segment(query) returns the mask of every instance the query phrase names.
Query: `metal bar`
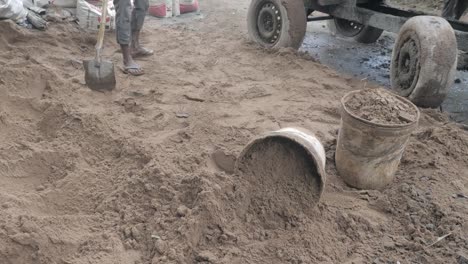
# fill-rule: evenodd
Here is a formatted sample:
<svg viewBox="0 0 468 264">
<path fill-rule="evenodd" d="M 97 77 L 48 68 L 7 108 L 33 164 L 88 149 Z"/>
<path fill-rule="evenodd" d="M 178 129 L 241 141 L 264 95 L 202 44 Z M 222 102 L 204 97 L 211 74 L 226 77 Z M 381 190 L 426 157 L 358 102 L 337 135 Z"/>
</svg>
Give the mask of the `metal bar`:
<svg viewBox="0 0 468 264">
<path fill-rule="evenodd" d="M 463 32 L 461 31 L 455 30 L 455 33 L 457 40 L 458 49 L 464 51 L 464 52 L 468 52 L 468 34 L 467 32 Z"/>
<path fill-rule="evenodd" d="M 464 22 L 460 21 L 451 20 L 447 20 L 455 30 L 463 31 L 468 33 L 468 24 Z"/>
<path fill-rule="evenodd" d="M 308 17 L 307 20 L 308 22 L 319 21 L 334 19 L 333 18 L 332 16 L 321 16 L 319 17 Z"/>
<path fill-rule="evenodd" d="M 378 13 L 383 13 L 397 16 L 402 17 L 411 17 L 419 15 L 428 15 L 425 13 L 420 11 L 412 10 L 405 10 L 385 5 L 386 4 L 376 5 L 371 5 L 367 4 L 367 5 L 360 6 L 370 10 L 380 12 Z"/>
<path fill-rule="evenodd" d="M 380 5 L 376 6 L 364 6 L 370 10 L 382 13 L 394 15 L 400 17 L 406 17 L 408 18 L 420 15 L 434 15 L 432 14 L 428 14 L 423 12 L 412 10 L 404 10 L 384 5 Z M 468 32 L 468 24 L 461 21 L 448 19 L 447 20 L 452 26 L 455 30 L 458 30 Z"/>
<path fill-rule="evenodd" d="M 403 25 L 410 17 L 405 17 L 382 13 L 360 7 L 355 7 L 348 8 L 340 6 L 331 9 L 330 15 L 336 17 L 345 19 L 357 22 L 362 24 L 371 26 L 395 33 L 398 33 L 400 29 Z M 452 27 L 454 27 L 458 45 L 458 49 L 463 51 L 468 52 L 468 32 L 459 30 L 457 28 L 461 28 L 463 24 L 459 22 L 452 22 Z"/>
<path fill-rule="evenodd" d="M 315 10 L 328 14 L 335 18 L 339 18 L 357 22 L 361 24 L 379 28 L 389 32 L 398 33 L 400 29 L 409 18 L 419 15 L 423 15 L 425 13 L 402 10 L 387 6 L 382 5 L 370 7 L 346 5 L 347 4 L 341 4 L 339 5 L 322 7 L 318 6 L 315 6 Z M 454 29 L 458 45 L 458 49 L 463 51 L 468 52 L 468 24 L 458 21 L 448 20 Z M 317 20 L 323 20 L 321 18 Z"/>
<path fill-rule="evenodd" d="M 401 26 L 409 19 L 406 17 L 401 17 L 389 14 L 382 13 L 371 10 L 365 8 L 354 6 L 345 6 L 339 5 L 329 9 L 329 14 L 335 17 L 357 22 L 364 25 L 367 25 L 382 29 L 391 32 L 398 33 Z"/>
<path fill-rule="evenodd" d="M 317 0 L 317 3 L 321 6 L 335 5 L 343 3 L 346 0 Z"/>
</svg>

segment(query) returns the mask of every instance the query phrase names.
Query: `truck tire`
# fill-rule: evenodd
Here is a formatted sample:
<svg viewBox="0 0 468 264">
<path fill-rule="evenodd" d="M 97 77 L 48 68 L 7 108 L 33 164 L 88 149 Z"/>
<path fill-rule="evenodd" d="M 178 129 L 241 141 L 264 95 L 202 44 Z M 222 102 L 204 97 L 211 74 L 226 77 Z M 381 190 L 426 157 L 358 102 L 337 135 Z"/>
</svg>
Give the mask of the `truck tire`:
<svg viewBox="0 0 468 264">
<path fill-rule="evenodd" d="M 417 16 L 408 20 L 400 30 L 393 51 L 391 63 L 391 77 L 390 75 L 392 89 L 398 94 L 407 98 L 420 107 L 426 107 L 435 108 L 441 105 L 454 81 L 457 64 L 457 43 L 454 31 L 449 23 L 444 18 L 429 16 Z"/>
<path fill-rule="evenodd" d="M 356 41 L 360 43 L 368 44 L 376 42 L 383 32 L 383 30 L 374 27 L 362 25 L 363 24 L 343 19 L 335 18 L 328 21 L 328 26 L 333 35 L 338 35 L 343 37 L 352 38 Z"/>
<path fill-rule="evenodd" d="M 247 24 L 250 39 L 255 42 L 266 48 L 272 49 L 285 48 L 289 47 L 297 49 L 301 46 L 305 35 L 307 24 L 306 11 L 303 0 L 252 0 L 249 9 L 247 17 Z"/>
</svg>

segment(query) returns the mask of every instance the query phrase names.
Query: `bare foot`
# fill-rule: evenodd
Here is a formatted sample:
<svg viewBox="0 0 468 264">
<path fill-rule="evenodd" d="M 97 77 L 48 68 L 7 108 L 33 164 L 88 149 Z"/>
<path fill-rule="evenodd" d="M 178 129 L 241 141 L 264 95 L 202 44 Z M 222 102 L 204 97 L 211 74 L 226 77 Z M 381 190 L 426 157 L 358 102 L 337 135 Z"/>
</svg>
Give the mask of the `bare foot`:
<svg viewBox="0 0 468 264">
<path fill-rule="evenodd" d="M 139 76 L 144 74 L 145 73 L 141 66 L 136 63 L 132 60 L 131 61 L 131 62 L 127 64 L 124 64 L 124 68 L 122 69 L 124 73 L 133 75 L 134 76 Z"/>
<path fill-rule="evenodd" d="M 150 49 L 145 48 L 140 46 L 140 47 L 132 49 L 132 56 L 133 58 L 142 57 L 150 56 L 154 54 L 154 51 Z"/>
</svg>

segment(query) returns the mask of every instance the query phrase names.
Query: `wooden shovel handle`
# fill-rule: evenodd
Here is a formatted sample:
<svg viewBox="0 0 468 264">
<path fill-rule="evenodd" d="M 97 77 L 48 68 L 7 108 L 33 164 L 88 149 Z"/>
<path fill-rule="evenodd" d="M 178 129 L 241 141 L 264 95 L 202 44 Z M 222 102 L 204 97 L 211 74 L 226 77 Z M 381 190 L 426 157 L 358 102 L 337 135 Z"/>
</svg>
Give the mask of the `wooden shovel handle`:
<svg viewBox="0 0 468 264">
<path fill-rule="evenodd" d="M 107 12 L 108 0 L 102 0 L 102 8 L 101 19 L 98 34 L 97 38 L 96 51 L 96 61 L 100 64 L 101 59 L 100 56 L 101 49 L 102 49 L 105 32 L 105 27 L 107 16 Z"/>
</svg>

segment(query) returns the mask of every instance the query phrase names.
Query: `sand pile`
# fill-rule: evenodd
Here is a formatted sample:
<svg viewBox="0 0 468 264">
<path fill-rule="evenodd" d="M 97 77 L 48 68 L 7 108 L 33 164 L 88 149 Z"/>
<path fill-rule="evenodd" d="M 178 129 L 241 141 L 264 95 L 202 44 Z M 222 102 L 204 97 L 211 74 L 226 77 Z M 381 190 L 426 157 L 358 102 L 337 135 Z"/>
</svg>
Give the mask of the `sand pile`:
<svg viewBox="0 0 468 264">
<path fill-rule="evenodd" d="M 418 113 L 412 104 L 402 100 L 381 89 L 364 89 L 350 97 L 345 103 L 346 108 L 351 111 L 351 113 L 365 120 L 380 124 L 407 124 L 416 121 Z"/>
<path fill-rule="evenodd" d="M 424 111 L 419 129 L 412 137 L 394 183 L 385 191 L 357 191 L 346 186 L 337 175 L 333 159 L 339 119 L 338 108 L 340 98 L 348 91 L 363 87 L 360 81 L 342 77 L 316 63 L 293 54 L 276 54 L 262 51 L 244 41 L 245 31 L 244 20 L 247 1 L 235 4 L 231 1 L 206 1 L 205 19 L 179 23 L 148 22 L 143 39 L 150 48 L 166 51 L 141 62 L 148 74 L 135 79 L 118 72 L 118 87 L 114 92 L 106 94 L 92 92 L 84 84 L 80 61 L 92 57 L 93 45 L 89 35 L 80 33 L 72 24 L 53 24 L 47 33 L 25 31 L 8 22 L 0 22 L 0 44 L 0 257 L 2 264 L 169 263 L 373 263 L 453 263 L 468 250 L 468 200 L 462 197 L 468 193 L 468 135 L 435 110 Z M 237 155 L 250 140 L 264 132 L 291 126 L 305 127 L 317 134 L 327 149 L 327 185 L 322 201 L 316 206 L 307 204 L 307 192 L 313 185 L 294 188 L 302 182 L 278 179 L 286 188 L 275 191 L 252 175 L 229 174 L 215 167 L 211 158 L 216 151 Z M 120 57 L 111 35 L 106 42 L 105 56 L 120 64 Z"/>
</svg>

